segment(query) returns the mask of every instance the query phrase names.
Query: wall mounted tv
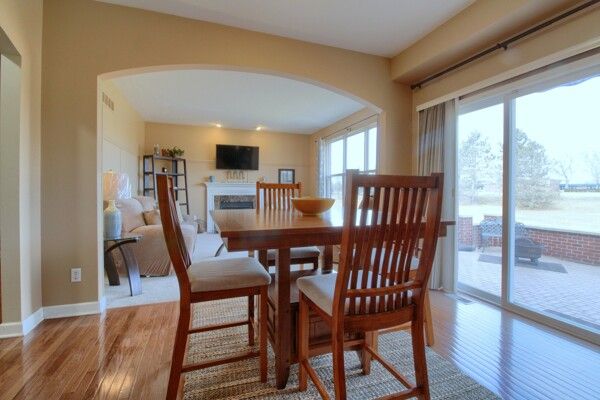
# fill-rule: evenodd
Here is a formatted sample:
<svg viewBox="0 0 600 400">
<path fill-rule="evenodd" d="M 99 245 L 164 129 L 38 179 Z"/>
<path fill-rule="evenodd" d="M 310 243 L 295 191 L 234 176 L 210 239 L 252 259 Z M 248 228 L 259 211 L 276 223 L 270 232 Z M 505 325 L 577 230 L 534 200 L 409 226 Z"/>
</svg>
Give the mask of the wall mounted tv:
<svg viewBox="0 0 600 400">
<path fill-rule="evenodd" d="M 237 170 L 259 170 L 259 148 L 250 146 L 241 146 L 216 144 L 216 169 Z"/>
</svg>

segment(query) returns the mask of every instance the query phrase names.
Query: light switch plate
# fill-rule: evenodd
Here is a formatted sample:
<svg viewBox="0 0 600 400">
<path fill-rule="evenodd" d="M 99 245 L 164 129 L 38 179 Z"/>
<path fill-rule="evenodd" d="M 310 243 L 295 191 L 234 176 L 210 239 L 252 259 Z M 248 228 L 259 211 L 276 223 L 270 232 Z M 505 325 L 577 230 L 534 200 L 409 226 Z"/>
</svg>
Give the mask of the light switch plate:
<svg viewBox="0 0 600 400">
<path fill-rule="evenodd" d="M 77 282 L 81 282 L 81 268 L 72 268 L 71 271 L 71 281 L 72 283 Z"/>
</svg>

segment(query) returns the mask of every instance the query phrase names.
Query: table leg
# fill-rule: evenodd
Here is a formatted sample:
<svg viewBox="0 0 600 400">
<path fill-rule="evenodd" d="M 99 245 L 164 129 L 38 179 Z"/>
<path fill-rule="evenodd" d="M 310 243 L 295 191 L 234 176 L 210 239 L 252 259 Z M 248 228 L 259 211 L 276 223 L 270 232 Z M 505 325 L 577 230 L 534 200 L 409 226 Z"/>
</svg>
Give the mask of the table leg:
<svg viewBox="0 0 600 400">
<path fill-rule="evenodd" d="M 124 260 L 129 280 L 130 291 L 132 296 L 142 294 L 141 284 L 141 280 L 139 271 L 139 267 L 136 259 L 129 245 L 126 244 L 119 247 Z"/>
<path fill-rule="evenodd" d="M 104 264 L 105 270 L 107 274 L 110 286 L 120 286 L 120 280 L 117 268 L 112 255 L 112 252 L 105 252 L 104 257 Z"/>
<path fill-rule="evenodd" d="M 279 390 L 285 388 L 288 380 L 290 370 L 291 348 L 291 337 L 290 333 L 291 325 L 290 282 L 290 248 L 286 248 L 277 250 L 277 262 L 275 276 L 275 291 L 277 308 L 275 325 L 276 329 L 275 344 L 275 356 L 276 386 Z"/>
<path fill-rule="evenodd" d="M 324 245 L 323 260 L 323 264 L 322 271 L 328 273 L 326 272 L 331 272 L 333 268 L 333 246 L 331 245 L 326 245 L 325 247 Z"/>
<path fill-rule="evenodd" d="M 258 260 L 268 272 L 269 270 L 267 255 L 268 250 L 259 250 L 258 253 Z"/>
</svg>

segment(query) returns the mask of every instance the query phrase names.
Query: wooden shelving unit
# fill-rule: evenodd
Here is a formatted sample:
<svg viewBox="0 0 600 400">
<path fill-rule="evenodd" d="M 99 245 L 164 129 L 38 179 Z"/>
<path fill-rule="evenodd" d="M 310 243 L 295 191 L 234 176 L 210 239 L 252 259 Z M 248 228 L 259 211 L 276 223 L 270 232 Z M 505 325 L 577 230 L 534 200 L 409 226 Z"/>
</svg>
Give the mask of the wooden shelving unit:
<svg viewBox="0 0 600 400">
<path fill-rule="evenodd" d="M 143 189 L 144 195 L 157 198 L 156 189 L 156 176 L 163 175 L 172 176 L 174 181 L 176 200 L 179 200 L 179 205 L 186 208 L 186 214 L 189 214 L 189 201 L 186 159 L 152 155 L 143 155 L 143 162 L 144 185 Z M 162 172 L 162 168 L 167 168 L 167 172 Z M 185 194 L 185 199 L 181 199 L 181 194 Z"/>
</svg>

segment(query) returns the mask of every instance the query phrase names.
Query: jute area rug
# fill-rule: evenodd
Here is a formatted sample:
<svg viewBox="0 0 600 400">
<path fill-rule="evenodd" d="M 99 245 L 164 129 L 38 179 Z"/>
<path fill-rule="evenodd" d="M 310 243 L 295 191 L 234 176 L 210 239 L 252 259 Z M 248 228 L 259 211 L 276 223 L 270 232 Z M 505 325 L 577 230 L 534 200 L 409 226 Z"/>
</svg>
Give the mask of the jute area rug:
<svg viewBox="0 0 600 400">
<path fill-rule="evenodd" d="M 297 365 L 292 366 L 288 386 L 282 390 L 276 390 L 274 379 L 274 360 L 272 351 L 269 347 L 269 381 L 264 384 L 259 382 L 258 359 L 253 359 L 198 371 L 186 374 L 185 393 L 185 400 L 201 399 L 321 399 L 314 386 L 309 379 L 309 389 L 305 392 L 298 392 L 298 372 Z M 497 399 L 498 397 L 461 372 L 457 368 L 427 347 L 427 360 L 432 399 Z M 373 360 L 371 375 L 362 375 L 359 359 L 354 351 L 348 351 L 345 356 L 347 390 L 349 399 L 372 399 L 403 390 L 403 386 L 378 363 Z M 247 328 L 244 326 L 194 335 L 190 336 L 188 351 L 188 362 L 194 362 L 217 357 L 223 357 L 241 352 L 247 349 Z M 194 306 L 194 326 L 237 320 L 246 317 L 246 303 L 244 299 L 236 299 L 203 303 Z M 406 332 L 397 332 L 380 336 L 380 352 L 413 382 L 414 376 L 410 335 Z M 311 362 L 334 399 L 332 360 L 330 354 L 311 358 Z"/>
</svg>

